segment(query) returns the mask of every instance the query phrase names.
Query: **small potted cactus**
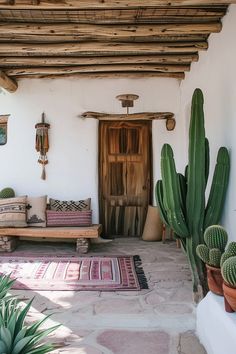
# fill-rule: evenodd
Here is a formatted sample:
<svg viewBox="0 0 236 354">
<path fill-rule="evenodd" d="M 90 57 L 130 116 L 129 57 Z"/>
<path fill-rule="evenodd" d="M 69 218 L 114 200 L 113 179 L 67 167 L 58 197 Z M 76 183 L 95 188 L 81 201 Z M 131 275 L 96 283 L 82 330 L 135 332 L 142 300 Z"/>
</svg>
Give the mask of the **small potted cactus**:
<svg viewBox="0 0 236 354">
<path fill-rule="evenodd" d="M 221 263 L 221 271 L 224 282 L 223 283 L 223 287 L 225 303 L 225 310 L 228 312 L 235 312 L 236 310 L 236 242 L 231 242 L 228 246 L 226 251 L 225 252 L 222 256 Z"/>
<path fill-rule="evenodd" d="M 205 230 L 204 237 L 205 244 L 197 245 L 196 252 L 200 259 L 206 264 L 207 272 L 207 279 L 209 290 L 218 295 L 223 296 L 223 280 L 220 267 L 222 254 L 223 254 L 228 240 L 228 236 L 226 230 L 222 226 L 218 225 L 212 225 Z"/>
</svg>

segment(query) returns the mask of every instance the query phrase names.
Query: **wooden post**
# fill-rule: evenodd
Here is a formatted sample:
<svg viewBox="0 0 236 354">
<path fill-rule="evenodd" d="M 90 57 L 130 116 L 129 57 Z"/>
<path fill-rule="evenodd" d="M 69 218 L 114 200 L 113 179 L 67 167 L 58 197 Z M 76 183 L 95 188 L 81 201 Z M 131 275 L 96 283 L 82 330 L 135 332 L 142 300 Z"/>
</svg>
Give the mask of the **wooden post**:
<svg viewBox="0 0 236 354">
<path fill-rule="evenodd" d="M 11 78 L 10 78 L 2 71 L 0 71 L 0 87 L 4 88 L 6 90 L 11 93 L 15 92 L 17 90 L 18 86 L 16 82 Z"/>
</svg>

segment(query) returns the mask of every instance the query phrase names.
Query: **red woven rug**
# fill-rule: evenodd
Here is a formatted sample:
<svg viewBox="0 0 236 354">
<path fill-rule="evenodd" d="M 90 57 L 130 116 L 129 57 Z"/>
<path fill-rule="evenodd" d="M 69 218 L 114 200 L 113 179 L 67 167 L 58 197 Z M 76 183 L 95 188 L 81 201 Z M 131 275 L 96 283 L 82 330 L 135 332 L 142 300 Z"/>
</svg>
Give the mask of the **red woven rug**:
<svg viewBox="0 0 236 354">
<path fill-rule="evenodd" d="M 50 290 L 100 290 L 104 291 L 127 290 L 139 290 L 143 288 L 147 288 L 147 282 L 141 266 L 141 261 L 139 256 L 122 256 L 100 257 L 85 257 L 61 256 L 55 257 L 34 255 L 36 256 L 29 256 L 5 255 L 0 257 L 0 273 L 11 274 L 11 278 L 16 278 L 13 289 Z"/>
</svg>

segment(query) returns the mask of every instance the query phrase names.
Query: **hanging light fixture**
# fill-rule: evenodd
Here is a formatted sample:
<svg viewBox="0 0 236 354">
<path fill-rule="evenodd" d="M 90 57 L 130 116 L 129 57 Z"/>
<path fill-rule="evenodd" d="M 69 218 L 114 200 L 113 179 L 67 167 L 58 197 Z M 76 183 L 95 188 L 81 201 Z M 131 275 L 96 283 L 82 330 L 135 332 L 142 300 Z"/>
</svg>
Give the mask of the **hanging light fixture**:
<svg viewBox="0 0 236 354">
<path fill-rule="evenodd" d="M 134 94 L 122 94 L 115 97 L 120 101 L 121 101 L 122 107 L 126 107 L 127 109 L 127 116 L 129 113 L 129 108 L 134 106 L 134 101 L 138 99 L 139 97 L 138 95 Z"/>
</svg>

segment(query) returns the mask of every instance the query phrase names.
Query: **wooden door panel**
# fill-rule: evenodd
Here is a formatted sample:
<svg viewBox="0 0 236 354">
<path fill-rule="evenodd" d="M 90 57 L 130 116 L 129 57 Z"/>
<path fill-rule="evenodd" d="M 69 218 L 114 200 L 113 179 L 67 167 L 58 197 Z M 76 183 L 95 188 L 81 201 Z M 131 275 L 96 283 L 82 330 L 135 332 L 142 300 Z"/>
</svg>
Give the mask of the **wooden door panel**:
<svg viewBox="0 0 236 354">
<path fill-rule="evenodd" d="M 104 232 L 105 236 L 141 236 L 148 205 L 151 200 L 151 189 L 150 185 L 151 177 L 151 164 L 150 143 L 151 139 L 150 132 L 150 122 L 125 122 L 100 122 L 99 129 L 99 174 L 100 190 L 99 194 L 100 216 L 100 220 L 104 227 Z"/>
</svg>

